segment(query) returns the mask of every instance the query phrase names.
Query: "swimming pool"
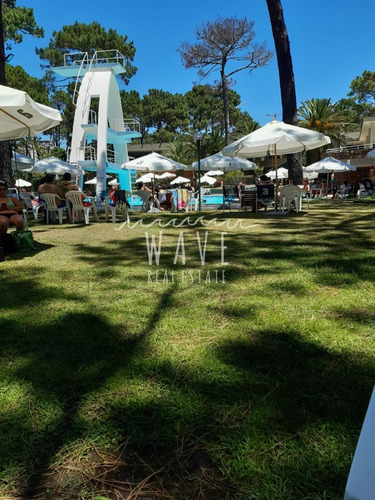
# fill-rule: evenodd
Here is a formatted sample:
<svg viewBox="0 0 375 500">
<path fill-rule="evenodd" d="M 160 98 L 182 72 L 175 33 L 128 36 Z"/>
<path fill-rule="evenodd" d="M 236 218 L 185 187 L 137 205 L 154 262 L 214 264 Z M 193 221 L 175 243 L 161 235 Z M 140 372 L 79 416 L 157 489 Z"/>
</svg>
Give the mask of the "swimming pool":
<svg viewBox="0 0 375 500">
<path fill-rule="evenodd" d="M 204 206 L 213 205 L 222 205 L 224 201 L 223 195 L 204 195 L 202 198 L 202 204 L 204 204 Z M 136 195 L 133 195 L 131 200 L 129 200 L 129 202 L 132 208 L 137 208 L 142 206 L 142 201 L 140 197 Z M 193 199 L 193 203 L 194 205 L 194 201 Z"/>
</svg>

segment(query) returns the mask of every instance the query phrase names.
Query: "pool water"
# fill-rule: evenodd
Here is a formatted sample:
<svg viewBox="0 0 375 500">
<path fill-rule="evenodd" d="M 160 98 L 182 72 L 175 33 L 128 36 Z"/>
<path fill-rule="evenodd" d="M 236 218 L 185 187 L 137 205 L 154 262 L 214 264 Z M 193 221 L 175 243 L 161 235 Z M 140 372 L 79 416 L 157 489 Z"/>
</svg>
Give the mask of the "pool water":
<svg viewBox="0 0 375 500">
<path fill-rule="evenodd" d="M 204 195 L 202 199 L 202 203 L 206 205 L 222 205 L 223 203 L 223 195 Z M 130 201 L 130 205 L 133 207 L 138 207 L 142 205 L 142 201 L 141 198 L 136 195 L 134 195 Z"/>
</svg>

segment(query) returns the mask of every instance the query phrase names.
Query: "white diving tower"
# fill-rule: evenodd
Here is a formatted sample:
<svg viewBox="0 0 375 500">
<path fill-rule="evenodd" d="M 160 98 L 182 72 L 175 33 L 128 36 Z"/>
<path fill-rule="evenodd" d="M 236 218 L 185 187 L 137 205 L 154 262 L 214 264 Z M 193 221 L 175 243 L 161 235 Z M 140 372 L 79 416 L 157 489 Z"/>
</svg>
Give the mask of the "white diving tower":
<svg viewBox="0 0 375 500">
<path fill-rule="evenodd" d="M 98 51 L 90 58 L 87 53 L 64 54 L 64 66 L 52 68 L 59 76 L 76 78 L 76 82 L 73 100 L 76 107 L 73 126 L 71 145 L 68 161 L 88 171 L 97 171 L 96 197 L 99 201 L 106 184 L 106 173 L 114 173 L 118 175 L 121 189 L 131 190 L 130 172 L 121 168 L 121 165 L 129 160 L 128 156 L 127 145 L 132 139 L 141 137 L 139 123 L 135 120 L 124 120 L 119 89 L 115 75 L 125 74 L 124 56 L 116 50 Z"/>
</svg>

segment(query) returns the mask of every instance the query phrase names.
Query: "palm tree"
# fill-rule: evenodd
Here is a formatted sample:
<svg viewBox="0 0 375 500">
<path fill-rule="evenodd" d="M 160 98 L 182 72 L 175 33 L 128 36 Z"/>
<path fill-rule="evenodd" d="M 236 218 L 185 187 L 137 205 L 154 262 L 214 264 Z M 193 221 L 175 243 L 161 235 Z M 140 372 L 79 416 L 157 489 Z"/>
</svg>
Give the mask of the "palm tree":
<svg viewBox="0 0 375 500">
<path fill-rule="evenodd" d="M 323 98 L 325 99 L 312 99 L 302 102 L 298 111 L 300 118 L 300 125 L 309 129 L 317 131 L 329 136 L 334 146 L 340 145 L 344 139 L 343 134 L 347 124 L 348 118 L 346 109 L 342 107 L 340 103 L 332 103 L 330 97 L 329 99 Z"/>
<path fill-rule="evenodd" d="M 306 128 L 320 132 L 330 137 L 332 146 L 337 147 L 345 143 L 345 138 L 344 133 L 349 125 L 348 111 L 340 102 L 336 103 L 331 103 L 331 99 L 321 98 L 323 99 L 312 99 L 302 102 L 298 111 L 300 118 L 300 125 Z M 307 152 L 307 164 L 313 163 L 321 159 L 321 147 L 319 149 Z"/>
</svg>

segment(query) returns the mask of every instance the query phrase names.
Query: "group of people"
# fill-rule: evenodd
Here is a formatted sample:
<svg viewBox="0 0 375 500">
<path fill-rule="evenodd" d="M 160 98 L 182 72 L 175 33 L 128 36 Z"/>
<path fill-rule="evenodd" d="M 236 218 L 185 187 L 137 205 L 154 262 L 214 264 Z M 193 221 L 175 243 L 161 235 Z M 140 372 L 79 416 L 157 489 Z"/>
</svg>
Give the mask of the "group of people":
<svg viewBox="0 0 375 500">
<path fill-rule="evenodd" d="M 25 207 L 23 202 L 15 196 L 8 194 L 8 184 L 4 181 L 0 181 L 0 236 L 6 234 L 10 226 L 14 226 L 17 231 L 24 230 L 25 226 L 25 222 L 22 213 L 22 211 Z M 44 193 L 51 193 L 56 194 L 56 203 L 59 208 L 66 206 L 65 194 L 69 191 L 74 190 L 79 190 L 78 186 L 72 184 L 70 173 L 65 173 L 60 184 L 55 184 L 53 174 L 46 174 L 37 188 L 39 199 L 35 199 L 36 204 L 42 202 Z M 90 203 L 84 200 L 86 194 L 82 193 L 83 204 Z"/>
</svg>

